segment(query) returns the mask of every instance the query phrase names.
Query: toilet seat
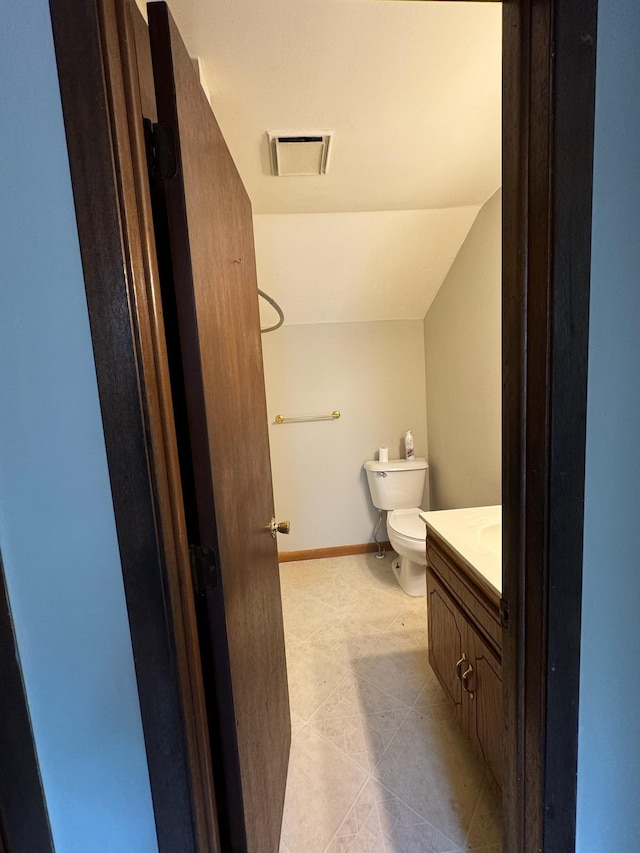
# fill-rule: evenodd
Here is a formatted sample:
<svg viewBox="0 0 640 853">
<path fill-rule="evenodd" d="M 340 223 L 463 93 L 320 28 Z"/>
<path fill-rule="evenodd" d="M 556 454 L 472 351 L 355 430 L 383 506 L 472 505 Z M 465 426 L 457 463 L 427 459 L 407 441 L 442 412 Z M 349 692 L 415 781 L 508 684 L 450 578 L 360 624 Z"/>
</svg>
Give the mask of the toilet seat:
<svg viewBox="0 0 640 853">
<path fill-rule="evenodd" d="M 419 516 L 420 510 L 419 506 L 414 508 L 395 510 L 388 513 L 387 522 L 387 526 L 400 536 L 410 540 L 415 540 L 423 544 L 426 537 L 426 526 Z"/>
</svg>

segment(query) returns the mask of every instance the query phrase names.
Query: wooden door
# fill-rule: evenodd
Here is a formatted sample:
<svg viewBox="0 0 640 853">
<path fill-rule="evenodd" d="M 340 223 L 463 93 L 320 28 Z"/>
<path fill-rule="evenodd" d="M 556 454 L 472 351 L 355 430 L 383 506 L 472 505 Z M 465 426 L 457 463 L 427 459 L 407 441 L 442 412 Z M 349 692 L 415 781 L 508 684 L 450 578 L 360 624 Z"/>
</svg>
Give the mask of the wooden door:
<svg viewBox="0 0 640 853">
<path fill-rule="evenodd" d="M 178 31 L 164 2 L 149 5 L 149 24 L 160 135 L 156 134 L 157 148 L 170 139 L 166 154 L 175 157 L 159 184 L 163 203 L 158 213 L 158 245 L 166 263 L 160 266 L 163 292 L 189 538 L 192 543 L 210 548 L 216 556 L 218 582 L 202 592 L 200 604 L 201 641 L 205 666 L 209 665 L 208 700 L 212 741 L 218 744 L 223 761 L 216 780 L 223 845 L 226 836 L 230 849 L 255 853 L 275 853 L 278 848 L 290 742 L 290 723 L 276 542 L 271 533 L 273 502 L 251 210 L 250 202 Z"/>
</svg>

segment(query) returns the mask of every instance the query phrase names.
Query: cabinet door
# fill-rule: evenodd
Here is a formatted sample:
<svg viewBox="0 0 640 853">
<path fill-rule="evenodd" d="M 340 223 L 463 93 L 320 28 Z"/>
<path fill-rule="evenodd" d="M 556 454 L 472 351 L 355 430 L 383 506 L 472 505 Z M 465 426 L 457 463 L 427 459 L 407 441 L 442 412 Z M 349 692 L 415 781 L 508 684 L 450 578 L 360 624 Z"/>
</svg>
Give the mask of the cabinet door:
<svg viewBox="0 0 640 853">
<path fill-rule="evenodd" d="M 503 740 L 502 691 L 501 664 L 488 645 L 471 626 L 467 624 L 467 639 L 466 646 L 473 670 L 465 683 L 469 691 L 469 737 L 482 756 L 499 786 L 501 782 Z"/>
<path fill-rule="evenodd" d="M 463 724 L 462 688 L 460 678 L 461 669 L 467 665 L 468 653 L 463 656 L 466 627 L 463 617 L 450 595 L 428 570 L 427 575 L 428 618 L 429 661 L 444 690 L 454 704 L 456 717 Z"/>
</svg>

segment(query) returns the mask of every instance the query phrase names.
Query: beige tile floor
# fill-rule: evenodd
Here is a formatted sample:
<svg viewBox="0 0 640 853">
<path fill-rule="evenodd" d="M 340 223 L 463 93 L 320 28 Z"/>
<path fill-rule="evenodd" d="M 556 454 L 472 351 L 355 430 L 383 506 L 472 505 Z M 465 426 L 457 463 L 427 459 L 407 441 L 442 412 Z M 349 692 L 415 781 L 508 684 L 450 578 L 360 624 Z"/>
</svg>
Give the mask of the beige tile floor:
<svg viewBox="0 0 640 853">
<path fill-rule="evenodd" d="M 391 573 L 389 555 L 380 561 L 373 554 L 281 564 L 281 578 L 293 736 L 283 823 L 281 853 L 449 853 L 472 850 L 476 853 L 501 853 L 499 807 L 488 786 L 483 769 L 456 724 L 427 660 L 426 601 L 404 595 Z"/>
</svg>

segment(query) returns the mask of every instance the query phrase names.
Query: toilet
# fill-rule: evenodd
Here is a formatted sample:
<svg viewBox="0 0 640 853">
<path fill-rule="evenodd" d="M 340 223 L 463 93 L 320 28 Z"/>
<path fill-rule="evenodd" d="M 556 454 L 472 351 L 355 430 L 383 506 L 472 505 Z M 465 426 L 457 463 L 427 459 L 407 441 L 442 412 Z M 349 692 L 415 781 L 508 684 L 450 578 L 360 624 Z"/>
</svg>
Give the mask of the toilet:
<svg viewBox="0 0 640 853">
<path fill-rule="evenodd" d="M 387 530 L 390 543 L 400 557 L 391 564 L 402 590 L 413 597 L 426 594 L 426 557 L 425 542 L 426 528 L 420 516 L 428 468 L 425 458 L 416 458 L 412 460 L 399 459 L 386 462 L 366 461 L 364 466 L 373 503 L 378 509 L 387 511 Z"/>
</svg>

